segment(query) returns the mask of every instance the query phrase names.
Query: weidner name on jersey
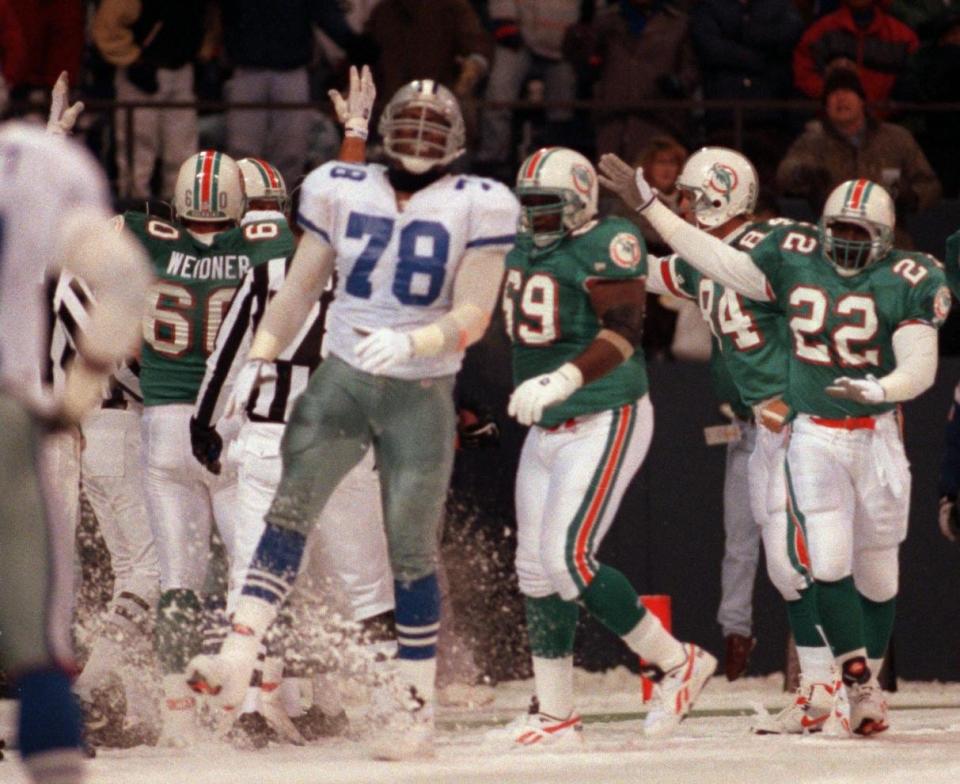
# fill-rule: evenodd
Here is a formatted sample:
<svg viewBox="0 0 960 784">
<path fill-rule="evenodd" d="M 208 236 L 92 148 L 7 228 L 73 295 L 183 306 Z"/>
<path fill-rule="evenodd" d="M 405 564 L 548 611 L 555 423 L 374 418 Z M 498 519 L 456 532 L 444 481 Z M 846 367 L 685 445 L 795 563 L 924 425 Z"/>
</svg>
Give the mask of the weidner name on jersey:
<svg viewBox="0 0 960 784">
<path fill-rule="evenodd" d="M 251 262 L 249 256 L 235 254 L 203 256 L 198 257 L 178 251 L 171 252 L 165 271 L 167 275 L 200 280 L 236 280 L 243 277 L 251 267 Z"/>
</svg>

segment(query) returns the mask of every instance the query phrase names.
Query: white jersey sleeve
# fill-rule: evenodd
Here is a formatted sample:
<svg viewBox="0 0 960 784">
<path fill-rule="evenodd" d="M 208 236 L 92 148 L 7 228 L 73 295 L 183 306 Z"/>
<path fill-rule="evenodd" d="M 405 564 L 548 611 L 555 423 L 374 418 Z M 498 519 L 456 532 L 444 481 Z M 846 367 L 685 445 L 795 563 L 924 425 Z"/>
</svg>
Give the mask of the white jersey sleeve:
<svg viewBox="0 0 960 784">
<path fill-rule="evenodd" d="M 21 394 L 37 399 L 45 395 L 40 379 L 49 344 L 49 307 L 45 297 L 46 280 L 55 276 L 65 257 L 64 228 L 67 219 L 77 207 L 102 211 L 105 228 L 110 215 L 107 183 L 95 161 L 85 149 L 68 139 L 47 133 L 35 127 L 12 123 L 0 130 L 0 264 L 0 381 L 17 389 Z"/>
<path fill-rule="evenodd" d="M 365 335 L 383 327 L 407 332 L 433 322 L 450 311 L 453 297 L 453 283 L 465 252 L 473 248 L 508 249 L 513 245 L 520 209 L 511 191 L 497 182 L 470 176 L 448 175 L 412 195 L 401 209 L 383 166 L 331 162 L 312 172 L 303 184 L 298 222 L 336 250 L 337 288 L 328 318 L 328 351 L 356 367 L 354 347 Z M 462 352 L 431 357 L 415 357 L 390 370 L 389 376 L 412 379 L 456 374 L 462 360 Z"/>
</svg>

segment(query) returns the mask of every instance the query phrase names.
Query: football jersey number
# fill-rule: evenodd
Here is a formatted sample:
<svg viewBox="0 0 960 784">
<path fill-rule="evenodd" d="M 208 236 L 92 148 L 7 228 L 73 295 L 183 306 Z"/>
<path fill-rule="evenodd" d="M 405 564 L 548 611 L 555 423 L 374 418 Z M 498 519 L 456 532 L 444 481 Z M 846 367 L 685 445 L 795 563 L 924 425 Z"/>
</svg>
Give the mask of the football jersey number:
<svg viewBox="0 0 960 784">
<path fill-rule="evenodd" d="M 878 347 L 866 347 L 859 351 L 855 350 L 855 345 L 868 343 L 877 336 L 879 324 L 875 303 L 871 296 L 850 293 L 839 297 L 834 308 L 835 315 L 844 317 L 846 322 L 834 329 L 830 337 L 834 347 L 837 361 L 841 367 L 859 368 L 879 365 L 880 351 Z M 811 364 L 826 365 L 833 364 L 829 343 L 819 341 L 814 337 L 823 333 L 829 308 L 829 302 L 825 292 L 818 288 L 799 286 L 791 292 L 789 298 L 790 305 L 798 310 L 791 317 L 789 323 L 794 340 L 794 351 L 798 358 Z"/>
<path fill-rule="evenodd" d="M 399 233 L 398 256 L 392 287 L 393 294 L 404 305 L 427 306 L 433 303 L 442 291 L 449 253 L 450 233 L 440 222 L 425 220 L 414 220 L 402 228 Z M 347 220 L 346 237 L 353 239 L 369 238 L 345 281 L 345 291 L 355 297 L 366 299 L 373 295 L 370 277 L 390 242 L 396 222 L 391 218 L 355 212 L 351 212 Z"/>
<path fill-rule="evenodd" d="M 763 345 L 764 340 L 750 312 L 742 307 L 742 300 L 738 294 L 726 288 L 715 303 L 715 285 L 712 281 L 704 279 L 700 283 L 700 291 L 699 304 L 704 318 L 708 323 L 714 335 L 719 339 L 724 335 L 730 336 L 735 348 L 740 351 L 748 351 Z"/>
<path fill-rule="evenodd" d="M 148 301 L 148 308 L 143 320 L 143 338 L 159 354 L 173 358 L 181 357 L 195 345 L 194 326 L 191 316 L 196 303 L 193 293 L 184 286 L 167 282 L 161 282 L 154 285 Z M 204 307 L 202 334 L 204 355 L 209 355 L 214 349 L 217 334 L 235 291 L 231 286 L 210 291 Z"/>
<path fill-rule="evenodd" d="M 512 341 L 518 341 L 528 345 L 543 345 L 553 343 L 558 335 L 558 319 L 557 314 L 559 302 L 558 287 L 556 280 L 550 275 L 543 273 L 535 273 L 524 281 L 522 271 L 510 268 L 507 275 L 502 302 L 507 333 Z M 517 321 L 515 311 L 518 298 L 522 320 Z"/>
</svg>

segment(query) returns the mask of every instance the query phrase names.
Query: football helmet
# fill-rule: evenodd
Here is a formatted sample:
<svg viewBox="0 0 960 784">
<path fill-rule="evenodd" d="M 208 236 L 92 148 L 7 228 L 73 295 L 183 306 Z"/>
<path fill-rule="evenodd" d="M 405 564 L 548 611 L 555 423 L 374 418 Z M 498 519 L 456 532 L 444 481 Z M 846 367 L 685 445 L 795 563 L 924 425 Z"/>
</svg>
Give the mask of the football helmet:
<svg viewBox="0 0 960 784">
<path fill-rule="evenodd" d="M 866 179 L 844 181 L 832 191 L 825 202 L 819 226 L 822 251 L 826 259 L 834 264 L 840 274 L 847 276 L 855 274 L 867 266 L 883 258 L 892 248 L 895 223 L 895 208 L 892 198 L 881 185 Z M 851 224 L 860 228 L 866 233 L 863 239 L 838 237 L 836 231 L 838 224 Z"/>
<path fill-rule="evenodd" d="M 288 201 L 288 195 L 284 179 L 278 170 L 268 162 L 255 158 L 244 158 L 236 162 L 240 172 L 245 199 L 247 204 L 254 200 L 270 200 L 276 203 L 278 211 L 285 212 Z"/>
<path fill-rule="evenodd" d="M 704 147 L 689 157 L 676 181 L 677 187 L 688 194 L 692 202 L 692 210 L 698 225 L 706 229 L 714 228 L 737 216 L 750 214 L 755 208 L 758 196 L 758 177 L 755 167 L 744 155 L 731 149 L 720 147 Z"/>
<path fill-rule="evenodd" d="M 568 233 L 579 228 L 595 217 L 598 203 L 598 184 L 595 169 L 588 159 L 576 151 L 561 147 L 546 147 L 536 151 L 525 160 L 519 169 L 515 191 L 521 203 L 521 229 L 532 236 L 534 244 L 541 249 L 552 247 Z"/>
<path fill-rule="evenodd" d="M 447 165 L 464 153 L 466 134 L 464 120 L 457 100 L 451 91 L 434 80 L 425 79 L 412 81 L 399 89 L 387 104 L 381 116 L 378 127 L 383 141 L 385 153 L 410 173 L 422 174 L 433 168 Z"/>
<path fill-rule="evenodd" d="M 181 165 L 176 182 L 173 203 L 177 219 L 201 222 L 239 221 L 243 213 L 244 202 L 240 171 L 236 162 L 226 154 L 213 150 L 205 150 L 191 156 Z"/>
</svg>

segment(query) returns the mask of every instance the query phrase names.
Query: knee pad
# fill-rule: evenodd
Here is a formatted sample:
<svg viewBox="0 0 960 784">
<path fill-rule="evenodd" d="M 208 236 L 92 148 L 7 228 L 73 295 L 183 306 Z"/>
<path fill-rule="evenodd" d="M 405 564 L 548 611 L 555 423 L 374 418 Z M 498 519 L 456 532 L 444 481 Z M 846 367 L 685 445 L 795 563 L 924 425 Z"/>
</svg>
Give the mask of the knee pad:
<svg viewBox="0 0 960 784">
<path fill-rule="evenodd" d="M 855 552 L 853 573 L 856 589 L 868 599 L 875 602 L 885 602 L 895 597 L 898 591 L 899 566 L 898 547 L 862 550 Z"/>
<path fill-rule="evenodd" d="M 786 557 L 780 558 L 776 557 L 771 558 L 768 550 L 766 557 L 767 573 L 772 584 L 781 595 L 785 601 L 797 601 L 800 597 L 799 591 L 806 587 L 806 579 L 793 566 Z"/>
<path fill-rule="evenodd" d="M 842 555 L 837 557 L 823 557 L 817 558 L 811 567 L 812 576 L 816 581 L 823 582 L 837 582 L 845 578 L 850 576 L 850 568 L 846 558 Z"/>
<path fill-rule="evenodd" d="M 516 570 L 521 593 L 526 596 L 536 598 L 542 598 L 554 593 L 550 580 L 545 573 L 539 560 L 524 554 L 518 551 L 515 561 Z"/>
</svg>

